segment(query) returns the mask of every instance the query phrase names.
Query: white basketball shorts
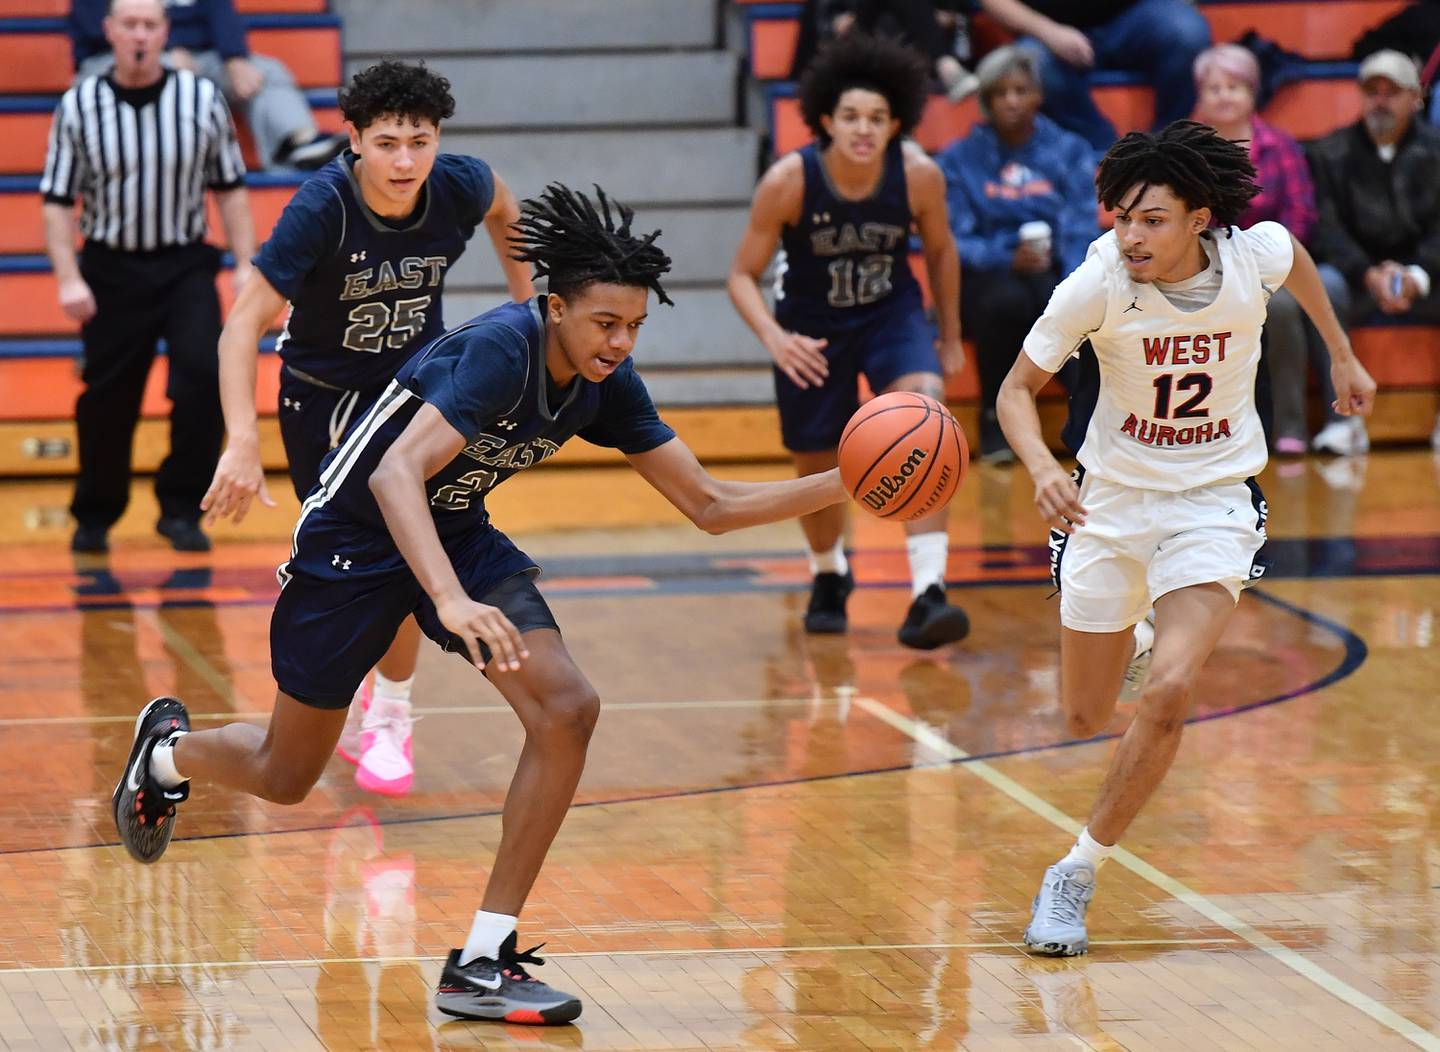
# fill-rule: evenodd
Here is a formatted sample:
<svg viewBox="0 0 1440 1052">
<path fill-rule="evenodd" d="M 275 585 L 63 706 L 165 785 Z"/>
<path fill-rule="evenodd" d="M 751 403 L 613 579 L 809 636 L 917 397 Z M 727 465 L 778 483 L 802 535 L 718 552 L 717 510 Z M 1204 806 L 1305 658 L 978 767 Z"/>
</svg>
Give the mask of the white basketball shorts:
<svg viewBox="0 0 1440 1052">
<path fill-rule="evenodd" d="M 1208 486 L 1176 492 L 1140 489 L 1087 475 L 1081 467 L 1075 474 L 1087 520 L 1071 534 L 1051 530 L 1051 576 L 1061 595 L 1061 623 L 1069 629 L 1096 633 L 1121 631 L 1141 620 L 1157 598 L 1177 589 L 1205 583 L 1221 583 L 1237 601 L 1242 588 L 1265 572 L 1256 555 L 1265 541 L 1266 503 L 1254 479 L 1223 481 Z"/>
</svg>

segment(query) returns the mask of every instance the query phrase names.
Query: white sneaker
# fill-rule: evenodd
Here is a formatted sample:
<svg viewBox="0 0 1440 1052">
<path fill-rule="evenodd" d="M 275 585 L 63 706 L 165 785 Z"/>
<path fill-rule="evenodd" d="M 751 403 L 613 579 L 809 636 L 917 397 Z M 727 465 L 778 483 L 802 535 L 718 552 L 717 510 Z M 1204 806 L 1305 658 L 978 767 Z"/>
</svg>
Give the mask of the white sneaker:
<svg viewBox="0 0 1440 1052">
<path fill-rule="evenodd" d="M 1154 622 L 1154 613 L 1153 609 L 1134 628 L 1135 643 L 1132 659 L 1126 671 L 1120 695 L 1121 700 L 1132 700 L 1137 697 L 1144 682 L 1150 663 L 1155 635 Z"/>
<path fill-rule="evenodd" d="M 356 692 L 347 712 L 346 722 L 336 746 L 336 752 L 346 761 L 352 764 L 359 764 L 362 745 L 363 717 L 370 704 L 372 688 L 368 678 Z"/>
<path fill-rule="evenodd" d="M 409 702 L 377 697 L 373 699 L 364 717 L 361 740 L 361 754 L 356 773 L 356 784 L 365 791 L 394 797 L 403 796 L 410 792 L 414 773 L 412 727 L 414 721 Z"/>
<path fill-rule="evenodd" d="M 1363 420 L 1358 417 L 1348 417 L 1327 423 L 1313 439 L 1311 445 L 1313 450 L 1332 453 L 1342 456 L 1358 455 L 1369 451 L 1369 440 Z"/>
<path fill-rule="evenodd" d="M 1440 413 L 1437 413 L 1436 422 L 1430 438 L 1431 449 L 1435 452 L 1440 454 Z"/>
</svg>

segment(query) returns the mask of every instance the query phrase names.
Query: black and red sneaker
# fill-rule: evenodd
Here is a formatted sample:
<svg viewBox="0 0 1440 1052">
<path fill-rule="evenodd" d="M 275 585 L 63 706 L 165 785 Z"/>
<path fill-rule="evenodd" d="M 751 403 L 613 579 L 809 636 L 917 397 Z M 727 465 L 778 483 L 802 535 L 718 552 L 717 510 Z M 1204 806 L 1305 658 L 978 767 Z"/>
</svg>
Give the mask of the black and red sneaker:
<svg viewBox="0 0 1440 1052">
<path fill-rule="evenodd" d="M 582 1006 L 578 997 L 555 989 L 525 972 L 524 964 L 542 965 L 545 961 L 534 954 L 543 944 L 518 954 L 516 934 L 512 932 L 500 946 L 497 959 L 480 956 L 462 966 L 459 962 L 461 950 L 452 950 L 441 974 L 435 999 L 436 1008 L 445 1014 L 461 1018 L 534 1025 L 559 1025 L 573 1021 L 581 1014 Z"/>
<path fill-rule="evenodd" d="M 190 730 L 187 712 L 182 702 L 172 696 L 154 699 L 142 709 L 136 721 L 133 746 L 125 769 L 113 795 L 113 808 L 116 825 L 122 843 L 133 858 L 147 864 L 158 860 L 167 848 L 173 833 L 175 806 L 188 798 L 188 782 L 171 789 L 161 786 L 150 774 L 150 758 L 155 745 L 177 732 Z"/>
</svg>

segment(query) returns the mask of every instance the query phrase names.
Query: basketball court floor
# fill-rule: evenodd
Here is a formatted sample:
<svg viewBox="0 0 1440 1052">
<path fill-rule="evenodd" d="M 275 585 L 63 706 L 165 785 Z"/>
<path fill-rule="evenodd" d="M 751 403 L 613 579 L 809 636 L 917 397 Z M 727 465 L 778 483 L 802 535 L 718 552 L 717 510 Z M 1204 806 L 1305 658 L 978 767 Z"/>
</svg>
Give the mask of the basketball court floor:
<svg viewBox="0 0 1440 1052">
<path fill-rule="evenodd" d="M 499 810 L 520 742 L 519 725 L 487 683 L 458 660 L 427 647 L 417 680 L 416 791 L 398 801 L 361 794 L 339 759 L 304 805 L 283 809 L 201 787 L 178 815 L 177 840 L 159 865 L 140 868 L 117 846 L 108 803 L 138 707 L 154 694 L 179 693 L 200 724 L 265 717 L 273 699 L 266 630 L 295 501 L 228 529 L 212 556 L 177 556 L 149 531 L 154 505 L 141 489 L 106 561 L 75 561 L 65 549 L 65 483 L 9 484 L 0 507 L 0 1045 L 8 1049 L 874 1049 L 1440 1049 L 1440 690 L 1440 459 L 1414 451 L 1272 465 L 1262 481 L 1271 506 L 1271 574 L 1247 596 L 1201 683 L 1176 768 L 1099 879 L 1088 957 L 1050 962 L 1026 957 L 1018 943 L 1040 875 L 1079 830 L 1129 706 L 1100 740 L 1068 742 L 1057 708 L 1057 606 L 1046 580 L 1047 554 L 1023 470 L 977 469 L 957 498 L 949 576 L 976 627 L 964 645 L 927 655 L 901 649 L 892 636 L 910 598 L 899 530 L 860 522 L 850 636 L 808 639 L 798 628 L 806 574 L 792 523 L 712 539 L 681 524 L 625 470 L 542 468 L 509 484 L 492 501 L 496 520 L 547 567 L 544 585 L 572 649 L 606 701 L 579 796 L 521 921 L 521 947 L 545 940 L 543 978 L 584 998 L 579 1024 L 547 1031 L 446 1020 L 428 1005 L 443 954 L 464 937 L 499 836 Z M 731 477 L 775 477 L 781 467 L 750 468 Z"/>
</svg>

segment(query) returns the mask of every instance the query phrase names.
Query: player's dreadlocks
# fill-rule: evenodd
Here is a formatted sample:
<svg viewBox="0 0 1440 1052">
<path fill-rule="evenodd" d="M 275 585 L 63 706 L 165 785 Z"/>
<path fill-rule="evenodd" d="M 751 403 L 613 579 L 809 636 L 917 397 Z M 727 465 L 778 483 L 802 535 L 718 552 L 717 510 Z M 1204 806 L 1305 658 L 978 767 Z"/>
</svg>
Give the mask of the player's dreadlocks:
<svg viewBox="0 0 1440 1052">
<path fill-rule="evenodd" d="M 385 59 L 357 73 L 339 93 L 338 100 L 342 115 L 360 132 L 382 117 L 393 116 L 405 121 L 425 120 L 437 125 L 454 115 L 455 105 L 449 80 L 427 69 L 424 63 L 411 64 Z"/>
<path fill-rule="evenodd" d="M 1257 174 L 1244 145 L 1222 138 L 1212 127 L 1185 119 L 1172 123 L 1157 134 L 1130 132 L 1112 146 L 1101 161 L 1095 177 L 1099 201 L 1110 210 L 1134 203 L 1120 198 L 1138 184 L 1140 196 L 1151 185 L 1165 185 L 1192 209 L 1209 208 L 1217 223 L 1224 228 L 1232 225 L 1261 189 L 1254 181 Z"/>
<path fill-rule="evenodd" d="M 631 233 L 634 210 L 610 199 L 600 187 L 595 186 L 598 209 L 586 196 L 559 183 L 551 183 L 539 198 L 522 201 L 520 219 L 511 225 L 512 258 L 535 265 L 537 277 L 549 277 L 549 290 L 565 299 L 596 282 L 647 287 L 655 292 L 660 303 L 673 305 L 658 280 L 670 269 L 671 260 L 655 243 L 661 230 L 640 237 Z"/>
<path fill-rule="evenodd" d="M 908 135 L 919 123 L 928 94 L 929 73 L 926 61 L 919 53 L 893 40 L 851 31 L 833 40 L 820 49 L 800 79 L 799 96 L 804 120 L 821 143 L 829 143 L 821 123 L 821 116 L 832 116 L 843 93 L 855 87 L 881 94 L 888 102 L 892 116 L 900 121 L 899 135 Z"/>
</svg>

